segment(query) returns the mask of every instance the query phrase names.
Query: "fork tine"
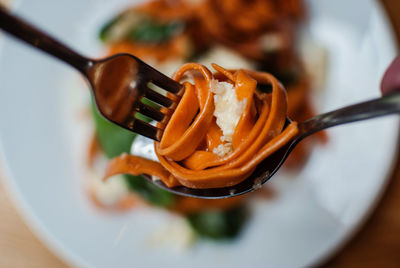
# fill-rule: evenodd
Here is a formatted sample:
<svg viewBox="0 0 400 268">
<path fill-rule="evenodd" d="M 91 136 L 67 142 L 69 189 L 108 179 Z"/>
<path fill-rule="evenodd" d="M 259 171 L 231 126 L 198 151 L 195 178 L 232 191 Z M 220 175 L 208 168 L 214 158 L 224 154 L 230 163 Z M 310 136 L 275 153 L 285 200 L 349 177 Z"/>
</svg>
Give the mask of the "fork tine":
<svg viewBox="0 0 400 268">
<path fill-rule="evenodd" d="M 145 96 L 146 98 L 165 107 L 170 107 L 174 102 L 174 101 L 165 96 L 162 95 L 149 88 L 146 89 Z"/>
<path fill-rule="evenodd" d="M 143 62 L 142 62 L 141 66 L 143 72 L 144 71 L 153 83 L 161 88 L 174 94 L 176 94 L 182 89 L 182 85 L 165 75 L 160 72 L 149 65 Z"/>
<path fill-rule="evenodd" d="M 132 131 L 136 132 L 136 133 L 149 138 L 156 141 L 160 141 L 160 139 L 162 135 L 162 130 L 145 122 L 138 119 L 137 118 L 134 122 L 132 129 Z"/>
<path fill-rule="evenodd" d="M 176 94 L 182 89 L 182 85 L 168 77 L 160 73 L 159 72 L 156 76 L 155 74 L 153 78 L 152 76 L 152 82 L 156 85 L 172 93 Z"/>
<path fill-rule="evenodd" d="M 166 116 L 165 114 L 158 110 L 141 102 L 139 102 L 137 109 L 136 109 L 139 113 L 148 117 L 159 122 L 161 122 Z"/>
</svg>

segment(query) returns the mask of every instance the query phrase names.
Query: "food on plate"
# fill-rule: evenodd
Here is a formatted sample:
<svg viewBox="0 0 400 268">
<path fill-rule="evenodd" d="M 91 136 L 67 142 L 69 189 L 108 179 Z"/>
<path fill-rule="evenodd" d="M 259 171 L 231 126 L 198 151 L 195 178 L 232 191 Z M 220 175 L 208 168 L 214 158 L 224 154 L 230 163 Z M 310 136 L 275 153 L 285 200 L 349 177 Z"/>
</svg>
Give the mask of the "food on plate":
<svg viewBox="0 0 400 268">
<path fill-rule="evenodd" d="M 181 185 L 197 188 L 222 187 L 237 183 L 251 173 L 258 161 L 264 158 L 276 148 L 267 142 L 276 139 L 285 143 L 296 131 L 296 122 L 284 128 L 286 113 L 294 122 L 303 120 L 315 115 L 311 99 L 312 75 L 308 71 L 298 52 L 298 27 L 306 17 L 305 6 L 302 0 L 258 0 L 254 1 L 236 0 L 156 0 L 125 10 L 105 24 L 98 34 L 109 55 L 122 52 L 133 54 L 167 75 L 172 75 L 175 71 L 174 79 L 185 84 L 186 89 L 182 100 L 187 99 L 171 118 L 160 143 L 156 144 L 155 152 L 159 160 L 153 155 L 151 163 L 135 155 L 136 151 L 132 148 L 141 140 L 137 136 L 106 121 L 92 108 L 96 132 L 89 151 L 89 162 L 92 170 L 98 170 L 91 188 L 91 195 L 96 203 L 103 208 L 126 209 L 148 203 L 171 210 L 184 216 L 194 231 L 201 236 L 218 239 L 234 237 L 239 234 L 248 216 L 247 199 L 242 196 L 220 200 L 206 200 L 175 196 L 146 181 L 140 174 L 147 173 L 154 175 L 152 179 L 162 179 L 168 186 Z M 298 145 L 287 162 L 286 168 L 302 167 L 312 146 L 327 139 L 323 133 L 309 138 Z M 151 172 L 130 169 L 130 163 L 137 161 L 145 166 L 150 163 Z M 193 131 L 191 121 L 202 120 L 207 127 Z M 115 176 L 102 183 L 101 178 L 118 173 L 131 173 Z M 194 136 L 190 140 L 181 138 L 184 131 Z M 155 153 L 152 144 L 147 157 Z M 270 188 L 265 196 L 272 197 Z M 108 164 L 107 175 L 103 171 Z M 210 65 L 214 62 L 220 65 Z"/>
<path fill-rule="evenodd" d="M 287 105 L 287 97 L 283 87 L 271 74 L 240 69 L 236 71 L 230 71 L 214 64 L 214 68 L 217 72 L 213 75 L 209 69 L 200 64 L 194 63 L 189 63 L 184 65 L 174 74 L 173 79 L 179 82 L 190 77 L 195 83 L 184 82 L 184 92 L 174 112 L 167 122 L 160 142 L 155 142 L 155 149 L 159 162 L 132 155 L 123 154 L 111 161 L 106 172 L 107 177 L 118 174 L 127 174 L 136 175 L 145 174 L 154 176 L 169 187 L 182 185 L 191 188 L 218 188 L 236 185 L 251 175 L 259 163 L 291 140 L 297 133 L 297 122 L 292 122 L 285 128 Z M 262 93 L 257 90 L 257 85 L 271 86 L 271 93 Z"/>
</svg>

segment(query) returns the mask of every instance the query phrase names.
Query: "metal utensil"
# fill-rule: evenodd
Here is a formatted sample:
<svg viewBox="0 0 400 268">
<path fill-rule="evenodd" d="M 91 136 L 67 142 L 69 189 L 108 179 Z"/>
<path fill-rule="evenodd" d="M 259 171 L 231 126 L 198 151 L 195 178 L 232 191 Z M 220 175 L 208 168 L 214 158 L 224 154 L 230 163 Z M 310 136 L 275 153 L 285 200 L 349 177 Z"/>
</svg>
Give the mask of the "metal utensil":
<svg viewBox="0 0 400 268">
<path fill-rule="evenodd" d="M 0 5 L 0 28 L 17 38 L 69 64 L 81 73 L 88 81 L 98 109 L 103 116 L 110 121 L 124 128 L 157 141 L 161 138 L 163 129 L 155 127 L 135 117 L 139 113 L 151 119 L 165 123 L 180 99 L 176 94 L 182 89 L 182 85 L 164 75 L 134 56 L 127 54 L 119 54 L 103 59 L 98 60 L 87 58 L 77 53 L 52 37 L 20 19 L 12 15 Z M 151 83 L 166 91 L 163 95 L 149 87 Z M 144 98 L 157 104 L 158 109 L 143 103 Z M 163 107 L 168 109 L 159 109 Z"/>
<path fill-rule="evenodd" d="M 157 185 L 167 190 L 176 194 L 207 199 L 214 199 L 227 198 L 236 196 L 251 192 L 258 189 L 274 175 L 280 168 L 296 145 L 307 136 L 324 129 L 361 120 L 365 120 L 373 118 L 396 113 L 400 113 L 400 93 L 393 93 L 383 97 L 353 105 L 315 116 L 305 121 L 298 124 L 299 132 L 291 141 L 279 150 L 259 164 L 254 173 L 242 182 L 232 187 L 207 189 L 192 189 L 181 186 L 172 188 L 168 188 L 160 181 L 153 182 Z M 288 117 L 286 126 L 290 121 Z M 146 178 L 150 181 L 152 179 Z"/>
</svg>

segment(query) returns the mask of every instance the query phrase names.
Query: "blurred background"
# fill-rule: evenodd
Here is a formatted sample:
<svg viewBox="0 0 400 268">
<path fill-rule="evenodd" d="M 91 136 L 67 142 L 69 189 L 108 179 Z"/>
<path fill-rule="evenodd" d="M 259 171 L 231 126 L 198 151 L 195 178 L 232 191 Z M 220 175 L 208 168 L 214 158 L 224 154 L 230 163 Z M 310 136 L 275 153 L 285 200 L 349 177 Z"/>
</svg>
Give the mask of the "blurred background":
<svg viewBox="0 0 400 268">
<path fill-rule="evenodd" d="M 396 163 L 396 167 L 391 177 L 390 183 L 386 190 L 382 199 L 371 216 L 362 228 L 355 235 L 348 244 L 343 247 L 335 256 L 325 263 L 318 267 L 399 267 L 400 262 L 400 161 L 398 155 Z M 4 186 L 0 180 L 0 231 L 0 267 L 68 267 L 40 242 L 21 219 L 6 192 Z M 383 4 L 391 20 L 399 42 L 400 42 L 400 0 L 380 0 Z M 0 164 L 0 178 L 4 175 Z"/>
</svg>

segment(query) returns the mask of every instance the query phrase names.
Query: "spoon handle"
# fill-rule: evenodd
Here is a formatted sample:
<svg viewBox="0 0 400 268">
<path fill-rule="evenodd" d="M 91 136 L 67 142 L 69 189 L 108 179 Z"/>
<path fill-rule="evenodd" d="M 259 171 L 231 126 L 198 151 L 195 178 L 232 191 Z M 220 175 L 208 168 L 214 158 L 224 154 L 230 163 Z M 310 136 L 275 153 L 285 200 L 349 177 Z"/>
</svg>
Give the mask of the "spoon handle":
<svg viewBox="0 0 400 268">
<path fill-rule="evenodd" d="M 24 21 L 11 14 L 0 4 L 0 28 L 17 38 L 65 62 L 74 67 L 82 73 L 85 74 L 87 69 L 92 63 L 92 61 L 80 55 L 50 36 Z"/>
<path fill-rule="evenodd" d="M 299 124 L 300 134 L 300 139 L 312 134 L 323 129 L 339 125 L 372 118 L 396 113 L 400 113 L 400 93 L 396 92 L 379 98 L 349 106 L 313 117 L 310 119 Z"/>
</svg>

